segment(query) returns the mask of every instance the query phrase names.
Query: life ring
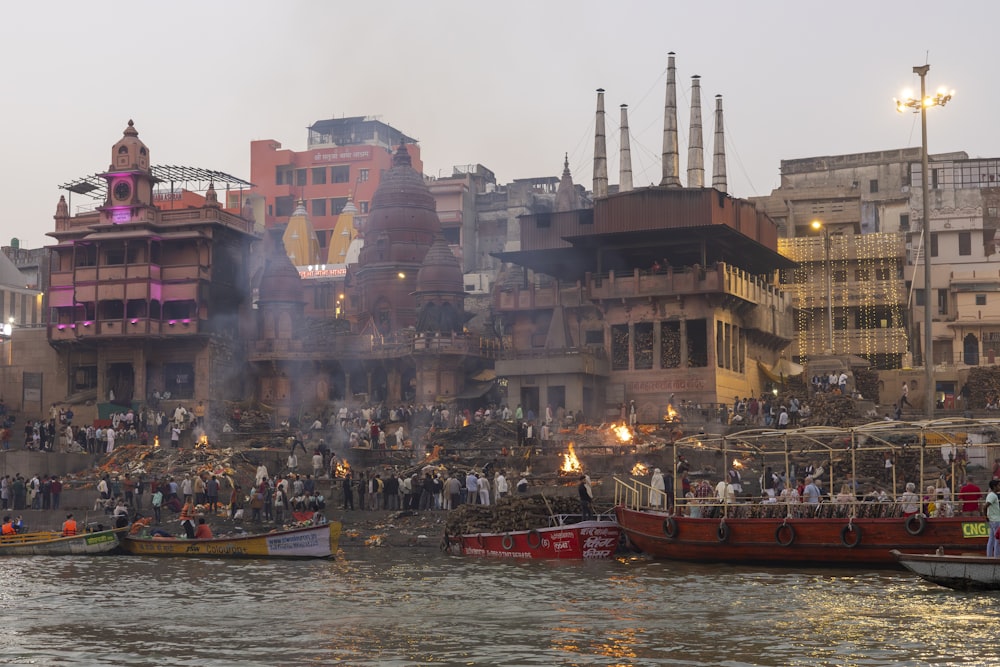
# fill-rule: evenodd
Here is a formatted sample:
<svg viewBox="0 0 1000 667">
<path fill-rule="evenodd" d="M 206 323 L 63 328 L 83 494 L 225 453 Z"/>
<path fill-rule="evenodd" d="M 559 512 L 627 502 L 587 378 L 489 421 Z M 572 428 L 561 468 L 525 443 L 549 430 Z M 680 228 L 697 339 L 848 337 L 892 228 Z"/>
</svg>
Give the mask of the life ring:
<svg viewBox="0 0 1000 667">
<path fill-rule="evenodd" d="M 678 531 L 678 527 L 676 521 L 674 517 L 667 517 L 663 522 L 663 531 L 666 537 L 671 538 L 671 539 L 676 537 Z"/>
<path fill-rule="evenodd" d="M 905 519 L 904 526 L 907 533 L 914 536 L 919 535 L 923 532 L 926 526 L 926 517 L 921 513 L 911 515 Z"/>
<path fill-rule="evenodd" d="M 787 523 L 782 523 L 775 529 L 775 541 L 781 546 L 785 547 L 789 546 L 794 542 L 796 535 L 794 526 Z M 783 540 L 782 535 L 787 528 L 787 535 Z"/>
<path fill-rule="evenodd" d="M 533 529 L 528 532 L 527 538 L 527 543 L 530 548 L 535 549 L 541 546 L 542 539 L 540 534 L 538 530 Z"/>
<path fill-rule="evenodd" d="M 842 528 L 840 535 L 842 543 L 845 547 L 853 548 L 860 544 L 862 536 L 862 531 L 860 526 L 849 523 Z M 853 541 L 848 541 L 848 535 L 853 533 Z"/>
<path fill-rule="evenodd" d="M 730 534 L 730 530 L 727 524 L 723 521 L 717 526 L 717 538 L 719 542 L 727 542 L 729 538 Z"/>
<path fill-rule="evenodd" d="M 513 547 L 514 543 L 513 537 L 509 534 L 505 534 L 502 539 L 501 543 L 504 550 L 510 551 Z"/>
</svg>

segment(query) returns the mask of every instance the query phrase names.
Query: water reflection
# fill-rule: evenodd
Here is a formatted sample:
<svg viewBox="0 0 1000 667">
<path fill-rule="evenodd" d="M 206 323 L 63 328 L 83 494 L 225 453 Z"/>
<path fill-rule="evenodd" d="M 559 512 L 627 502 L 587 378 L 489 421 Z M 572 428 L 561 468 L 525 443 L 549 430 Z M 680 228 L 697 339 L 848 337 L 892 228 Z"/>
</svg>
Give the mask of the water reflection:
<svg viewBox="0 0 1000 667">
<path fill-rule="evenodd" d="M 451 558 L 430 550 L 362 550 L 336 562 L 188 561 L 132 557 L 4 559 L 0 575 L 0 602 L 5 632 L 0 635 L 0 663 L 209 665 L 238 664 L 459 665 L 890 665 L 911 664 L 978 665 L 993 662 L 1000 654 L 989 620 L 996 599 L 988 594 L 962 594 L 932 587 L 903 572 L 801 571 L 658 562 L 635 558 L 593 563 L 512 563 Z"/>
</svg>

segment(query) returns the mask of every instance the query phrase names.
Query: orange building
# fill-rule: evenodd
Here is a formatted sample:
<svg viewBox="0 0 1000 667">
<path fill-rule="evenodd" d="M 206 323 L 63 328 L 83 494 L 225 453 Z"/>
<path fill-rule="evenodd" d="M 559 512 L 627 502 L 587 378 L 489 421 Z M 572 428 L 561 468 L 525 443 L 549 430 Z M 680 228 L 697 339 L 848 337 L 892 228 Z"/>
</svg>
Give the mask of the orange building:
<svg viewBox="0 0 1000 667">
<path fill-rule="evenodd" d="M 366 117 L 352 117 L 317 121 L 309 127 L 307 151 L 295 151 L 281 148 L 281 143 L 270 139 L 251 142 L 251 168 L 252 194 L 264 198 L 265 226 L 287 225 L 301 201 L 318 241 L 319 255 L 324 263 L 339 215 L 351 200 L 357 210 L 357 224 L 362 225 L 368 213 L 371 200 L 383 173 L 392 167 L 393 149 L 402 142 L 406 144 L 414 169 L 422 173 L 420 149 L 415 140 L 383 122 Z M 305 266 L 311 262 L 295 262 Z"/>
</svg>

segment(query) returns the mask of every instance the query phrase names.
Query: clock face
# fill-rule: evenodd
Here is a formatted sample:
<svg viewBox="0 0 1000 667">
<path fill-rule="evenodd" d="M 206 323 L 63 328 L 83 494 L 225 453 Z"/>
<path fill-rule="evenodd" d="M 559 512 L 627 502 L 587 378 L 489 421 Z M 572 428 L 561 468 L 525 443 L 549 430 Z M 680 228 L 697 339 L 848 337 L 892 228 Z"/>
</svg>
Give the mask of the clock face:
<svg viewBox="0 0 1000 667">
<path fill-rule="evenodd" d="M 129 199 L 131 195 L 131 186 L 129 182 L 125 181 L 119 181 L 114 185 L 113 192 L 115 199 L 122 201 Z"/>
</svg>

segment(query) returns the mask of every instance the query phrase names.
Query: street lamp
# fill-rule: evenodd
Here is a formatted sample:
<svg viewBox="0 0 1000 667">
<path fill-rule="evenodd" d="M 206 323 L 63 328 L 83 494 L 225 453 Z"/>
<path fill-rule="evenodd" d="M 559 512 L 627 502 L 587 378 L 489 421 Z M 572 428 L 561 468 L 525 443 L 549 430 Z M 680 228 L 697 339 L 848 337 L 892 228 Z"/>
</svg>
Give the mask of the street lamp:
<svg viewBox="0 0 1000 667">
<path fill-rule="evenodd" d="M 929 107 L 946 105 L 952 98 L 955 91 L 948 92 L 941 88 L 933 97 L 926 94 L 926 75 L 930 68 L 929 63 L 921 66 L 913 66 L 912 71 L 920 77 L 920 99 L 914 99 L 911 94 L 904 93 L 904 99 L 894 99 L 897 111 L 901 113 L 908 109 L 921 115 L 921 176 L 923 216 L 922 239 L 924 263 L 924 348 L 923 352 L 925 371 L 925 406 L 927 419 L 932 419 L 934 415 L 936 388 L 932 358 L 931 264 L 930 259 L 930 231 L 929 178 L 926 111 Z"/>
<path fill-rule="evenodd" d="M 824 242 L 825 274 L 828 328 L 828 348 L 825 354 L 832 355 L 834 351 L 834 330 L 832 296 L 832 272 L 830 255 L 831 253 L 831 242 L 828 228 L 819 220 L 812 220 L 811 227 L 815 230 L 822 231 Z"/>
</svg>

